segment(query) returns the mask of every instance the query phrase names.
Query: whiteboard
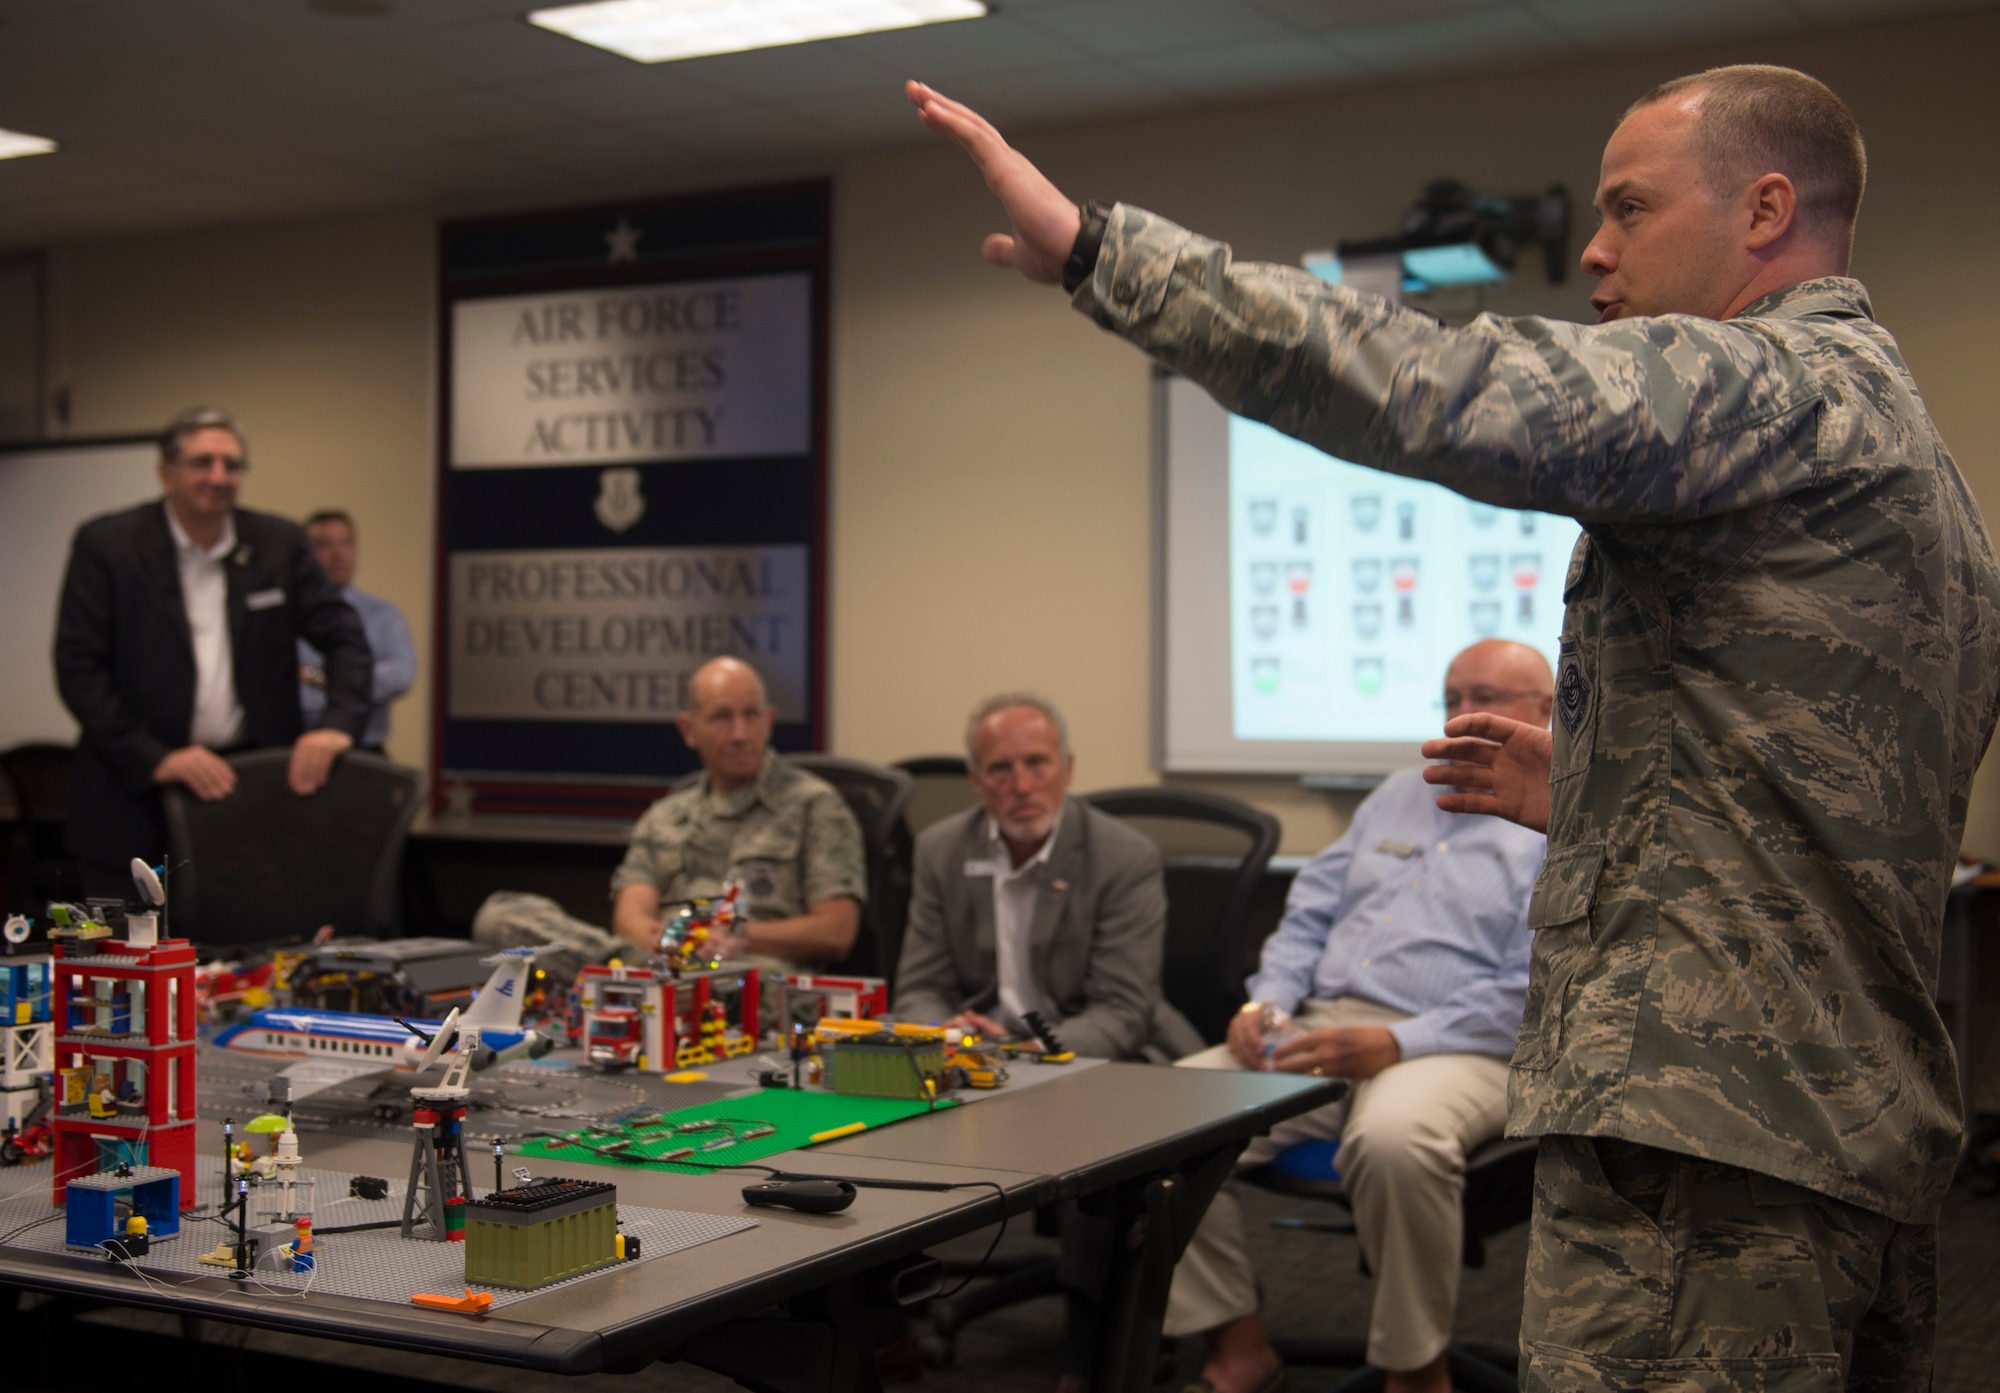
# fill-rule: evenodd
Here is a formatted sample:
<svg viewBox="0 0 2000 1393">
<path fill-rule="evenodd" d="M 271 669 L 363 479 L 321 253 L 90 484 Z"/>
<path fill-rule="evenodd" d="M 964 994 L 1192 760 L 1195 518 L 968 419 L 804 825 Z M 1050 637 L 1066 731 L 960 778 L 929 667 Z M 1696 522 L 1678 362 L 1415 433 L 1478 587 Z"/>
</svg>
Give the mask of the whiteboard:
<svg viewBox="0 0 2000 1393">
<path fill-rule="evenodd" d="M 80 524 L 101 514 L 130 507 L 160 494 L 157 442 L 148 440 L 60 443 L 0 451 L 0 750 L 27 741 L 74 742 L 79 727 L 59 699 L 53 669 L 54 629 L 61 587 L 73 534 Z"/>
</svg>

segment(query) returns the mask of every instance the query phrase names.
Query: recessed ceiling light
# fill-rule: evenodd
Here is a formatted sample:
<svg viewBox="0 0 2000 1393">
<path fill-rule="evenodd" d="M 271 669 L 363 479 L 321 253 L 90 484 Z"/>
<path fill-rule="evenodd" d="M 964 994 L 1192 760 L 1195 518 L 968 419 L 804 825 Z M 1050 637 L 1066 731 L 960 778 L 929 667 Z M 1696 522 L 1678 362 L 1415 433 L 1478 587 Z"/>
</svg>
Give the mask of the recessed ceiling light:
<svg viewBox="0 0 2000 1393">
<path fill-rule="evenodd" d="M 602 0 L 592 3 L 532 11 L 528 16 L 530 23 L 641 62 L 663 62 L 982 17 L 990 8 L 980 0 Z"/>
<path fill-rule="evenodd" d="M 59 147 L 56 141 L 46 138 L 0 129 L 0 160 L 55 152 Z"/>
</svg>

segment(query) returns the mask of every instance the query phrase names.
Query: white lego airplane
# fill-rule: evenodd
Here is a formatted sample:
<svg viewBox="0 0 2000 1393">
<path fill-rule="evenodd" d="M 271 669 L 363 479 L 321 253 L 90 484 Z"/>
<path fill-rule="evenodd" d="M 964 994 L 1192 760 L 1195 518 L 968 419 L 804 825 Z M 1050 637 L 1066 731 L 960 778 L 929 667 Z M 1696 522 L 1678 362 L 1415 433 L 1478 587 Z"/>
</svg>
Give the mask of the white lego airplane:
<svg viewBox="0 0 2000 1393">
<path fill-rule="evenodd" d="M 291 1061 L 275 1072 L 289 1080 L 293 1102 L 352 1079 L 387 1072 L 415 1075 L 434 1065 L 460 1032 L 478 1030 L 479 1044 L 472 1068 L 482 1069 L 514 1059 L 541 1057 L 555 1045 L 550 1036 L 520 1026 L 522 1002 L 537 949 L 516 947 L 482 960 L 494 970 L 469 1007 L 451 1011 L 443 1021 L 404 1022 L 398 1018 L 373 1014 L 278 1008 L 263 1009 L 218 1033 L 212 1042 L 235 1053 Z M 445 1042 L 442 1050 L 430 1048 L 439 1038 Z"/>
</svg>

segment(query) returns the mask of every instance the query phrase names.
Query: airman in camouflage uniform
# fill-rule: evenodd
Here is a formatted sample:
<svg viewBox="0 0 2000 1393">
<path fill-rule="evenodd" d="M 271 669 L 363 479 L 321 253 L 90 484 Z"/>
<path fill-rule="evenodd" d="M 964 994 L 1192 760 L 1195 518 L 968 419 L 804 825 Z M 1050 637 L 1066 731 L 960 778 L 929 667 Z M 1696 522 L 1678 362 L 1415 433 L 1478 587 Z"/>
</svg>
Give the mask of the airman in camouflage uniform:
<svg viewBox="0 0 2000 1393">
<path fill-rule="evenodd" d="M 841 897 L 863 900 L 867 892 L 862 832 L 844 800 L 832 786 L 768 751 L 755 783 L 727 793 L 715 789 L 707 775 L 655 803 L 637 822 L 626 856 L 610 882 L 613 899 L 630 885 L 652 885 L 663 903 L 721 895 L 730 879 L 742 884 L 738 910 L 752 922 L 799 918 L 814 904 Z"/>
<path fill-rule="evenodd" d="M 1483 316 L 1463 329 L 1287 267 L 1236 263 L 1227 247 L 1124 204 L 1107 210 L 1095 262 L 1035 181 L 1056 192 L 974 114 L 913 85 L 925 122 L 965 144 L 1008 209 L 1016 237 L 988 241 L 987 257 L 1046 281 L 1068 247 L 1075 307 L 1205 387 L 1224 405 L 1344 458 L 1446 485 L 1483 503 L 1569 514 L 1585 525 L 1567 576 L 1547 822 L 1551 850 L 1530 911 L 1536 938 L 1526 1016 L 1512 1070 L 1510 1133 L 1543 1136 L 1524 1323 L 1524 1387 L 1551 1388 L 1928 1387 L 1935 1312 L 1935 1215 L 1958 1156 L 1962 1119 L 1952 1050 L 1934 1007 L 1942 913 L 1973 774 L 1993 730 L 2000 679 L 2000 572 L 1981 516 L 1858 281 L 1810 272 L 1728 307 L 1619 303 L 1652 269 L 1604 250 L 1677 195 L 1611 178 L 1621 138 L 1645 136 L 1686 167 L 1709 160 L 1703 103 L 1809 84 L 1853 128 L 1837 98 L 1800 74 L 1737 68 L 1668 85 L 1637 104 L 1606 151 L 1605 228 L 1585 256 L 1607 315 L 1597 326 Z M 1777 216 L 1805 218 L 1819 190 L 1763 165 L 1716 206 L 1746 209 L 1747 282 L 1783 253 Z"/>
<path fill-rule="evenodd" d="M 717 658 L 698 669 L 690 683 L 690 709 L 677 720 L 683 736 L 703 761 L 699 778 L 655 803 L 638 821 L 624 860 L 611 879 L 612 932 L 572 918 L 550 899 L 503 891 L 487 898 L 473 924 L 474 938 L 500 947 L 551 943 L 566 949 L 550 967 L 556 973 L 654 944 L 665 909 L 678 901 L 721 896 L 732 879 L 741 885 L 736 941 L 722 946 L 728 955 L 774 969 L 823 966 L 844 957 L 854 942 L 867 887 L 862 832 L 847 804 L 832 786 L 784 760 L 767 748 L 774 713 L 756 672 L 735 658 Z"/>
</svg>

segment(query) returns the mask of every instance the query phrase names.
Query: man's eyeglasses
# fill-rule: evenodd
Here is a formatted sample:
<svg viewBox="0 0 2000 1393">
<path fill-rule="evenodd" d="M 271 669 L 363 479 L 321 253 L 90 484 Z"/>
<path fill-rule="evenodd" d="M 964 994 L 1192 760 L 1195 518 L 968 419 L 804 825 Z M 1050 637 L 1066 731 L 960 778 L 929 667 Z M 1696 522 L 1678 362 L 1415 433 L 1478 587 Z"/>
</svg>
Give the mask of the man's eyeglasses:
<svg viewBox="0 0 2000 1393">
<path fill-rule="evenodd" d="M 1524 689 L 1503 689 L 1487 686 L 1475 686 L 1465 691 L 1447 688 L 1444 693 L 1444 710 L 1449 712 L 1469 706 L 1486 707 L 1535 696 L 1535 692 Z"/>
<path fill-rule="evenodd" d="M 236 455 L 201 453 L 181 455 L 176 462 L 198 473 L 210 472 L 218 463 L 230 475 L 239 476 L 247 472 L 248 464 L 244 457 Z"/>
</svg>

